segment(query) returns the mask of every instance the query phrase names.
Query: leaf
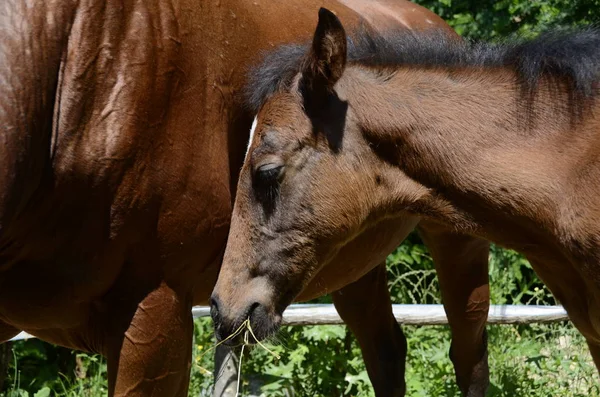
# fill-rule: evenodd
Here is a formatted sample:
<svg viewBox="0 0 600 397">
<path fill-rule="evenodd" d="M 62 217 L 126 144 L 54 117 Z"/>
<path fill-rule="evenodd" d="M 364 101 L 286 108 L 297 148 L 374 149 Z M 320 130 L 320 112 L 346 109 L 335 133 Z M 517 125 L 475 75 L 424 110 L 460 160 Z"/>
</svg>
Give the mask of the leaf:
<svg viewBox="0 0 600 397">
<path fill-rule="evenodd" d="M 48 387 L 44 387 L 34 394 L 34 397 L 48 397 L 51 395 L 51 391 Z"/>
<path fill-rule="evenodd" d="M 367 370 L 362 371 L 356 375 L 348 374 L 345 376 L 345 380 L 348 384 L 346 388 L 344 393 L 347 394 L 351 391 L 353 387 L 359 386 L 362 384 L 370 384 L 370 380 L 366 371 Z"/>
<path fill-rule="evenodd" d="M 323 326 L 305 327 L 302 332 L 302 335 L 306 338 L 310 340 L 317 341 L 326 341 L 330 339 L 339 339 L 344 338 L 345 334 L 345 327 L 336 325 L 329 325 L 327 326 Z"/>
</svg>

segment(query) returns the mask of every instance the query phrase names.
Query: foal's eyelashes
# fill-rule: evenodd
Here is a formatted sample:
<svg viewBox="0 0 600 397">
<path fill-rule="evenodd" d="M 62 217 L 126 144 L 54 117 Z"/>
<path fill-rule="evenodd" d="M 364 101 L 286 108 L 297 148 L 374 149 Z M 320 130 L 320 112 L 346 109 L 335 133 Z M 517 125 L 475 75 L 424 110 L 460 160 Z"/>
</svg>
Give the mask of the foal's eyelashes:
<svg viewBox="0 0 600 397">
<path fill-rule="evenodd" d="M 257 172 L 263 172 L 270 171 L 275 169 L 279 169 L 283 167 L 283 165 L 276 163 L 267 163 L 257 167 Z"/>
<path fill-rule="evenodd" d="M 284 167 L 280 164 L 274 163 L 268 163 L 260 166 L 256 168 L 255 174 L 255 178 L 256 182 L 274 182 L 278 181 L 282 173 Z"/>
<path fill-rule="evenodd" d="M 261 202 L 266 215 L 269 216 L 275 210 L 275 203 L 279 193 L 279 187 L 284 169 L 283 165 L 276 163 L 266 163 L 256 168 L 252 180 L 254 193 L 259 202 Z"/>
</svg>

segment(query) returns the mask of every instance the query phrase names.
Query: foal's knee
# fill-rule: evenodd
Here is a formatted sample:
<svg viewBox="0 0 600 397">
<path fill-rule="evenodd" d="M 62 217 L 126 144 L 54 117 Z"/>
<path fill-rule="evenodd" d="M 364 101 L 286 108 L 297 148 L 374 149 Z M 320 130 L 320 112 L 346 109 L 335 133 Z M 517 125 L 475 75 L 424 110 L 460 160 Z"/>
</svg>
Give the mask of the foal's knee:
<svg viewBox="0 0 600 397">
<path fill-rule="evenodd" d="M 571 321 L 577 329 L 586 339 L 590 343 L 596 345 L 600 345 L 600 305 L 588 298 L 586 303 L 584 300 L 574 301 L 576 300 L 564 300 L 561 302 L 566 310 Z"/>
</svg>

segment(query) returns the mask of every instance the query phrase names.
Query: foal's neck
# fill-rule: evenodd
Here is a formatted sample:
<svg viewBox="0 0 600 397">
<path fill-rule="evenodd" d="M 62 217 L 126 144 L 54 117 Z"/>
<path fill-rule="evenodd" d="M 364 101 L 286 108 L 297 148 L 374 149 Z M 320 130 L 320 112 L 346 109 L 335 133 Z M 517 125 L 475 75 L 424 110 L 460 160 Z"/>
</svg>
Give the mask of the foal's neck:
<svg viewBox="0 0 600 397">
<path fill-rule="evenodd" d="M 583 127 L 577 134 L 567 133 L 572 127 L 568 109 L 569 98 L 566 91 L 548 89 L 542 80 L 529 120 L 519 98 L 520 92 L 513 72 L 501 69 L 442 70 L 403 68 L 384 78 L 371 71 L 351 66 L 340 86 L 340 96 L 349 101 L 350 116 L 355 118 L 365 138 L 383 164 L 391 165 L 430 190 L 432 194 L 454 209 L 453 215 L 474 221 L 477 227 L 483 227 L 481 219 L 491 219 L 488 214 L 495 211 L 500 215 L 519 217 L 534 223 L 546 223 L 551 229 L 563 186 L 562 181 L 570 171 L 566 156 L 578 155 L 589 142 L 591 126 Z M 421 204 L 416 212 L 428 212 Z"/>
</svg>

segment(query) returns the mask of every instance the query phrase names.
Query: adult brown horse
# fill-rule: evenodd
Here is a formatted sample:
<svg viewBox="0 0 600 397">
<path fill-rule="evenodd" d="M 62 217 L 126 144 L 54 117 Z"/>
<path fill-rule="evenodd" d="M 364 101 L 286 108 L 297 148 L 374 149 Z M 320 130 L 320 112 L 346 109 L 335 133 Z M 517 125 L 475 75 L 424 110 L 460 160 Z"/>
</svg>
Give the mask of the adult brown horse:
<svg viewBox="0 0 600 397">
<path fill-rule="evenodd" d="M 143 396 L 150 395 L 183 396 L 187 391 L 192 338 L 191 305 L 206 303 L 220 264 L 226 240 L 238 172 L 242 163 L 253 113 L 245 109 L 240 99 L 247 69 L 261 52 L 278 44 L 311 38 L 315 10 L 322 2 L 280 3 L 231 0 L 212 2 L 171 1 L 109 2 L 95 0 L 27 2 L 20 0 L 4 0 L 0 6 L 0 120 L 2 127 L 0 154 L 0 340 L 5 340 L 22 330 L 59 345 L 103 354 L 108 358 L 110 395 Z M 382 270 L 377 270 L 336 294 L 336 305 L 360 339 L 371 373 L 379 373 L 375 388 L 395 387 L 402 382 L 378 367 L 387 366 L 394 375 L 403 371 L 404 341 L 388 309 L 371 311 L 371 305 L 390 306 Z M 461 321 L 467 316 L 465 303 L 475 287 L 486 286 L 486 243 L 455 236 L 460 243 L 452 253 L 442 240 L 430 247 L 439 247 L 441 268 L 477 264 L 480 270 L 463 289 L 453 289 L 453 272 L 441 276 L 454 316 L 455 344 L 462 352 L 456 367 L 464 387 L 487 383 L 483 338 L 483 313 L 470 323 Z M 378 238 L 360 240 L 324 269 L 301 297 L 308 298 L 341 288 L 347 283 L 359 279 L 384 258 L 355 254 L 365 243 L 372 252 L 388 252 L 418 221 L 409 216 L 401 222 L 393 220 L 379 230 Z M 437 16 L 408 2 L 343 2 L 325 1 L 347 24 L 356 25 L 361 15 L 381 28 L 404 25 L 410 28 L 440 27 L 452 32 Z M 362 311 L 368 311 L 369 323 L 358 322 Z M 361 288 L 373 285 L 373 293 L 365 297 Z M 342 267 L 347 274 L 343 281 L 337 276 Z M 484 369 L 472 377 L 475 364 Z"/>
<path fill-rule="evenodd" d="M 502 46 L 482 45 L 473 46 L 428 33 L 389 32 L 383 36 L 363 34 L 349 42 L 338 18 L 322 8 L 312 45 L 292 56 L 287 48 L 266 59 L 264 67 L 281 72 L 269 80 L 259 73 L 253 87 L 261 106 L 251 156 L 247 159 L 240 178 L 228 246 L 213 297 L 215 304 L 213 317 L 222 337 L 247 317 L 259 338 L 273 332 L 280 322 L 281 312 L 343 242 L 370 234 L 373 227 L 413 213 L 460 231 L 489 239 L 526 254 L 538 274 L 565 307 L 575 325 L 586 338 L 596 365 L 600 365 L 600 230 L 597 220 L 600 210 L 600 100 L 600 31 L 546 34 L 533 41 Z"/>
</svg>

